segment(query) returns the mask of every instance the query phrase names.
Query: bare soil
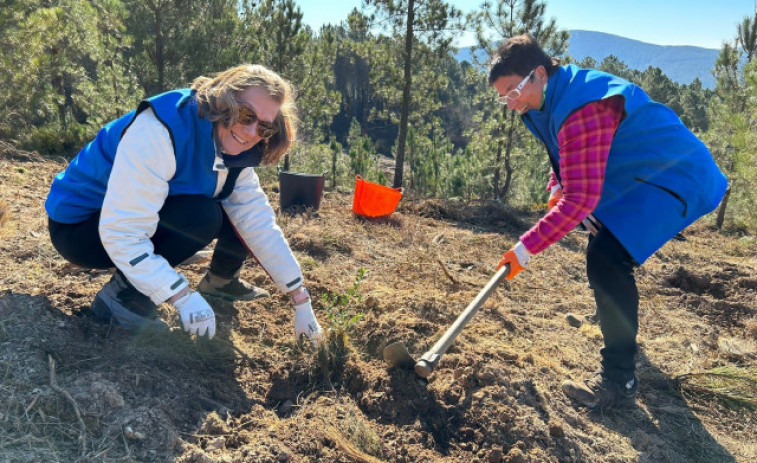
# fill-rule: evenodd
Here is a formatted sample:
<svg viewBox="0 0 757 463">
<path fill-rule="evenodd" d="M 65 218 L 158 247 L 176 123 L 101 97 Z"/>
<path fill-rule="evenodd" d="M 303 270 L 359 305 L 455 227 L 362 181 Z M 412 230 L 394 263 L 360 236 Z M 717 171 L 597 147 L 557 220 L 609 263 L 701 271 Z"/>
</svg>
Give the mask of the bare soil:
<svg viewBox="0 0 757 463">
<path fill-rule="evenodd" d="M 52 177 L 66 165 L 63 161 L 9 155 L 0 160 L 0 402 L 0 462 L 478 462 L 757 462 L 757 418 L 754 397 L 733 401 L 696 381 L 719 366 L 744 371 L 757 368 L 757 240 L 752 236 L 727 236 L 699 222 L 685 231 L 685 241 L 670 241 L 636 273 L 641 296 L 638 372 L 641 381 L 637 406 L 629 410 L 591 412 L 574 406 L 560 391 L 563 379 L 584 377 L 597 368 L 602 341 L 598 326 L 582 321 L 594 309 L 585 275 L 586 234 L 577 230 L 532 260 L 528 270 L 500 285 L 453 345 L 428 380 L 384 364 L 381 351 L 390 342 L 402 340 L 417 357 L 430 347 L 494 274 L 499 257 L 543 212 L 515 211 L 499 206 L 404 200 L 396 213 L 383 220 L 365 220 L 351 214 L 351 193 L 326 192 L 319 211 L 279 212 L 279 221 L 301 263 L 322 325 L 334 328 L 323 294 L 347 294 L 361 268 L 368 270 L 359 288 L 360 302 L 343 309 L 365 314 L 349 323 L 344 356 L 335 348 L 320 354 L 300 349 L 294 344 L 291 307 L 260 268 L 250 262 L 242 276 L 271 291 L 271 299 L 233 304 L 211 299 L 219 324 L 218 336 L 210 342 L 190 339 L 180 329 L 170 306 L 161 306 L 162 315 L 175 328 L 163 334 L 135 333 L 95 321 L 88 304 L 109 277 L 108 272 L 81 269 L 65 262 L 50 245 L 43 205 Z M 199 262 L 181 268 L 193 285 L 202 277 L 206 264 Z M 277 184 L 267 181 L 271 201 L 278 210 Z"/>
</svg>

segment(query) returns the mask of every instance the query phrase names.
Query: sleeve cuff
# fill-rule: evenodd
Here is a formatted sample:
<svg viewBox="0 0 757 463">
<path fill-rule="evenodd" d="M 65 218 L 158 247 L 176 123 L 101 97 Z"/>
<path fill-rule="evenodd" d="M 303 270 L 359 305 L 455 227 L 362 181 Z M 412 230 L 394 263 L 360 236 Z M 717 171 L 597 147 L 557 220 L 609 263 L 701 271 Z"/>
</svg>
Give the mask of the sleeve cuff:
<svg viewBox="0 0 757 463">
<path fill-rule="evenodd" d="M 518 260 L 522 267 L 526 268 L 525 267 L 529 260 L 532 254 L 530 252 L 520 240 L 514 247 L 513 251 L 518 259 Z"/>
</svg>

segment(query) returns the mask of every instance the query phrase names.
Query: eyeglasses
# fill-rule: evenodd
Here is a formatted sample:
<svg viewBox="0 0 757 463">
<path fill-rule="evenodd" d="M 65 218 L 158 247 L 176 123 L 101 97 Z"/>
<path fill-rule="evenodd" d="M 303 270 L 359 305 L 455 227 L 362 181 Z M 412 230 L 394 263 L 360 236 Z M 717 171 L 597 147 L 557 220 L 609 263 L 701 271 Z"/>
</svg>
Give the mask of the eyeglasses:
<svg viewBox="0 0 757 463">
<path fill-rule="evenodd" d="M 239 115 L 237 122 L 243 125 L 248 126 L 257 122 L 257 126 L 256 129 L 257 135 L 264 139 L 270 138 L 277 133 L 278 129 L 270 122 L 261 121 L 255 112 L 251 108 L 241 105 L 239 107 Z"/>
<path fill-rule="evenodd" d="M 521 96 L 521 92 L 523 88 L 532 76 L 535 70 L 534 68 L 513 90 L 509 91 L 506 95 L 498 96 L 497 101 L 498 103 L 503 105 L 507 104 L 508 100 L 515 100 Z"/>
</svg>

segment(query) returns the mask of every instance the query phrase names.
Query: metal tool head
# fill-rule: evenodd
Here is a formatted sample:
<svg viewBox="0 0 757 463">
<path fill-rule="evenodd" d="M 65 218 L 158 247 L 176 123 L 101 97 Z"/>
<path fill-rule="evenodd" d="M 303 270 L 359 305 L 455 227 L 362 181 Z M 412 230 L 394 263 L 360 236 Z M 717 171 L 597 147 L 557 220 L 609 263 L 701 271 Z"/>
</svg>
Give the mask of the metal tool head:
<svg viewBox="0 0 757 463">
<path fill-rule="evenodd" d="M 398 341 L 386 346 L 383 351 L 383 355 L 385 362 L 394 367 L 412 370 L 415 366 L 416 362 L 402 341 Z"/>
<path fill-rule="evenodd" d="M 414 370 L 418 376 L 424 378 L 428 378 L 434 370 L 438 364 L 441 356 L 432 352 L 426 352 L 417 362 L 414 367 Z"/>
<path fill-rule="evenodd" d="M 440 339 L 416 362 L 402 342 L 395 342 L 385 347 L 383 352 L 384 360 L 392 366 L 400 367 L 414 370 L 419 377 L 426 378 L 432 374 L 442 356 L 452 344 L 457 336 L 494 290 L 510 271 L 510 265 L 506 264 L 500 268 L 473 300 L 444 333 Z"/>
</svg>

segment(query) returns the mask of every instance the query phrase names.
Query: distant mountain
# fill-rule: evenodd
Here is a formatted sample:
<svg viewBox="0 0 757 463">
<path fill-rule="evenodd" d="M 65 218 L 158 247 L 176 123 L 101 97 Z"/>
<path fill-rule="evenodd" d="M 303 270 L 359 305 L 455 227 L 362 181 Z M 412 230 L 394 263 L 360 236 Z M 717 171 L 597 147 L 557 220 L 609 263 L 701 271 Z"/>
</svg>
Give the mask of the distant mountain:
<svg viewBox="0 0 757 463">
<path fill-rule="evenodd" d="M 619 58 L 632 69 L 644 70 L 650 66 L 658 67 L 669 77 L 674 81 L 681 84 L 688 84 L 698 77 L 705 88 L 714 88 L 715 82 L 712 71 L 720 50 L 689 46 L 667 46 L 651 44 L 614 35 L 605 33 L 580 30 L 572 30 L 569 45 L 568 54 L 578 61 L 590 56 L 599 63 L 606 57 L 612 54 Z"/>
<path fill-rule="evenodd" d="M 658 67 L 669 77 L 674 81 L 681 84 L 690 84 L 695 78 L 699 78 L 705 88 L 714 88 L 715 80 L 711 73 L 720 50 L 689 46 L 667 46 L 651 44 L 606 33 L 580 30 L 571 30 L 568 53 L 573 58 L 578 61 L 588 57 L 594 58 L 598 64 L 607 56 L 614 55 L 626 64 L 630 69 L 644 70 L 650 66 Z M 471 59 L 471 48 L 465 48 L 460 50 L 456 57 L 459 61 Z"/>
</svg>

